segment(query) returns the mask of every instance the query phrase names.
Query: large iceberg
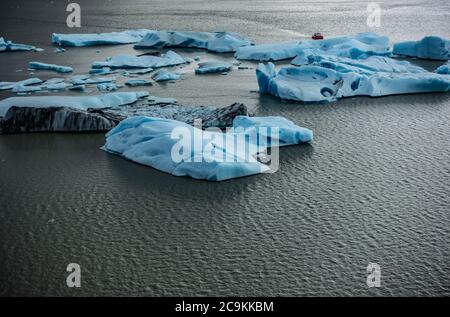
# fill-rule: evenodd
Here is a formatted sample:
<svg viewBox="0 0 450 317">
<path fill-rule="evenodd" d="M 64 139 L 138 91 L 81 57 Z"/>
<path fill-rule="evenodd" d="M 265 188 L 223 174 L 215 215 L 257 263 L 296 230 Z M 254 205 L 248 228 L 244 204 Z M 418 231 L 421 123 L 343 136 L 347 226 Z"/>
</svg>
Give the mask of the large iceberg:
<svg viewBox="0 0 450 317">
<path fill-rule="evenodd" d="M 45 108 L 52 107 L 65 107 L 84 110 L 90 109 L 100 109 L 104 108 L 117 107 L 133 103 L 137 101 L 140 98 L 148 96 L 148 92 L 142 92 L 129 92 L 111 93 L 95 96 L 44 96 L 22 97 L 11 97 L 0 101 L 0 117 L 3 117 L 12 106 L 19 107 Z"/>
<path fill-rule="evenodd" d="M 38 48 L 35 47 L 35 46 L 23 44 L 15 43 L 6 40 L 2 37 L 0 37 L 0 52 L 9 51 L 42 51 L 42 49 Z"/>
<path fill-rule="evenodd" d="M 266 64 L 260 64 L 256 72 L 260 93 L 270 94 L 286 100 L 313 102 L 326 101 L 334 101 L 340 98 L 355 96 L 370 96 L 374 97 L 397 94 L 436 92 L 450 92 L 450 77 L 421 70 L 416 66 L 410 65 L 384 57 L 373 56 L 365 60 L 359 60 L 355 63 L 348 63 L 349 59 L 332 57 L 327 61 L 322 59 L 300 67 L 284 67 L 277 71 L 272 63 Z M 378 65 L 383 61 L 387 62 L 382 67 Z"/>
<path fill-rule="evenodd" d="M 73 71 L 73 68 L 68 66 L 63 66 L 52 64 L 45 63 L 39 62 L 29 62 L 29 68 L 35 70 L 49 70 L 62 73 L 68 73 Z"/>
<path fill-rule="evenodd" d="M 235 56 L 237 59 L 246 60 L 269 61 L 275 61 L 293 58 L 300 54 L 309 55 L 313 54 L 318 55 L 324 54 L 350 58 L 354 59 L 359 58 L 364 58 L 375 55 L 386 56 L 390 55 L 389 38 L 385 36 L 380 36 L 373 33 L 360 33 L 354 36 L 343 36 L 322 40 L 305 40 L 297 42 L 289 42 L 273 44 L 265 44 L 252 46 L 242 47 L 236 51 Z"/>
<path fill-rule="evenodd" d="M 198 48 L 206 49 L 210 51 L 222 53 L 229 52 L 235 52 L 239 47 L 251 45 L 254 43 L 237 33 L 231 32 L 189 32 L 167 31 L 154 31 L 148 33 L 140 42 L 135 45 L 135 48 L 154 48 L 175 47 Z"/>
<path fill-rule="evenodd" d="M 57 44 L 63 46 L 84 46 L 103 45 L 126 44 L 139 42 L 146 34 L 153 31 L 145 29 L 140 29 L 136 30 L 129 30 L 121 32 L 117 32 L 94 34 L 64 34 L 52 33 L 52 43 Z"/>
<path fill-rule="evenodd" d="M 160 56 L 146 55 L 142 56 L 126 55 L 122 55 L 113 57 L 101 62 L 95 62 L 92 64 L 92 68 L 101 68 L 105 67 L 116 68 L 157 68 L 182 64 L 186 63 L 185 59 L 176 53 L 172 51 L 168 51 L 164 56 Z"/>
<path fill-rule="evenodd" d="M 418 41 L 411 41 L 401 42 L 394 44 L 393 51 L 394 54 L 412 57 L 417 57 L 422 59 L 443 60 L 450 60 L 450 40 L 445 39 L 435 36 L 425 36 L 422 40 Z"/>
<path fill-rule="evenodd" d="M 270 171 L 270 167 L 258 161 L 257 156 L 272 146 L 292 145 L 312 141 L 312 131 L 298 126 L 283 117 L 236 117 L 233 123 L 233 130 L 226 133 L 218 131 L 205 131 L 196 127 L 174 120 L 149 117 L 132 117 L 123 121 L 106 135 L 106 142 L 103 149 L 111 153 L 119 155 L 138 163 L 152 167 L 164 172 L 177 176 L 184 176 L 211 181 L 221 181 Z"/>
</svg>

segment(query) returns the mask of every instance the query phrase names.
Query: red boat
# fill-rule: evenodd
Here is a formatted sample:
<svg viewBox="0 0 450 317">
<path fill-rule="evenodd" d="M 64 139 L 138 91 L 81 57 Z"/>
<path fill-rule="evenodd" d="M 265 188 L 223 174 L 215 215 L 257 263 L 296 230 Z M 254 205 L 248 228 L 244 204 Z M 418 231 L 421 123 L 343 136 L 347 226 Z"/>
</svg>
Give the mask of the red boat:
<svg viewBox="0 0 450 317">
<path fill-rule="evenodd" d="M 314 33 L 312 37 L 313 40 L 320 40 L 324 39 L 324 36 L 320 33 Z"/>
</svg>

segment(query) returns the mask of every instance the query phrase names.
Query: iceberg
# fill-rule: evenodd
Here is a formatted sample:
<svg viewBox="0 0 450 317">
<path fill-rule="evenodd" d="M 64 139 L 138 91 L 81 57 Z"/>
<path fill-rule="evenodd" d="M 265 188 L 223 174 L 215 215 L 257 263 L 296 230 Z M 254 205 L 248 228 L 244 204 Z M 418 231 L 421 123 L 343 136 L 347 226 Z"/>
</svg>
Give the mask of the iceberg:
<svg viewBox="0 0 450 317">
<path fill-rule="evenodd" d="M 38 84 L 42 83 L 42 80 L 38 78 L 30 78 L 25 80 L 17 82 L 0 82 L 0 90 L 3 90 L 14 89 L 15 86 L 26 86 L 31 85 Z"/>
<path fill-rule="evenodd" d="M 447 62 L 436 69 L 436 73 L 441 74 L 450 74 L 450 62 Z"/>
<path fill-rule="evenodd" d="M 23 44 L 14 43 L 10 41 L 5 40 L 3 37 L 0 37 L 0 52 L 11 51 L 41 51 L 44 49 L 36 48 L 35 46 Z"/>
<path fill-rule="evenodd" d="M 153 31 L 145 29 L 139 29 L 135 30 L 129 30 L 121 32 L 117 32 L 94 34 L 64 34 L 52 33 L 52 43 L 62 46 L 83 46 L 106 45 L 128 44 L 132 43 L 136 43 L 140 41 L 146 34 Z"/>
<path fill-rule="evenodd" d="M 114 83 L 101 83 L 97 84 L 97 89 L 102 92 L 109 92 L 118 90 L 119 87 Z"/>
<path fill-rule="evenodd" d="M 126 80 L 125 85 L 133 87 L 138 86 L 147 86 L 152 85 L 152 82 L 148 80 L 144 79 L 131 79 L 127 81 Z"/>
<path fill-rule="evenodd" d="M 127 55 L 123 55 L 117 56 L 110 58 L 105 61 L 101 62 L 95 62 L 92 64 L 92 68 L 101 68 L 105 67 L 116 68 L 157 68 L 182 64 L 186 63 L 185 59 L 176 53 L 172 51 L 168 51 L 164 56 L 159 56 L 147 55 L 141 56 Z"/>
<path fill-rule="evenodd" d="M 255 60 L 264 62 L 291 59 L 302 53 L 306 55 L 323 55 L 321 54 L 333 55 L 355 59 L 359 58 L 363 59 L 374 55 L 385 56 L 389 56 L 391 53 L 389 45 L 389 38 L 384 36 L 380 36 L 374 33 L 360 33 L 354 36 L 344 36 L 322 40 L 305 40 L 297 42 L 289 42 L 273 44 L 265 44 L 252 46 L 242 47 L 237 50 L 235 54 L 235 59 L 248 60 Z"/>
<path fill-rule="evenodd" d="M 368 72 L 368 68 L 373 67 L 380 60 L 378 59 L 371 63 L 374 57 L 370 57 L 365 63 L 369 66 L 358 71 L 354 69 L 354 64 L 349 67 L 342 67 L 331 62 L 317 65 L 313 64 L 299 67 L 284 67 L 277 71 L 272 63 L 260 64 L 256 71 L 257 79 L 260 93 L 273 95 L 282 99 L 287 100 L 311 102 L 332 101 L 345 97 L 360 96 L 370 96 L 375 97 L 388 95 L 401 94 L 435 92 L 450 92 L 450 77 L 424 71 L 418 73 L 416 67 L 412 66 L 413 72 L 399 72 L 381 71 Z M 393 66 L 396 62 L 391 62 Z"/>
<path fill-rule="evenodd" d="M 231 64 L 225 62 L 215 61 L 208 61 L 210 62 L 199 63 L 198 65 L 199 67 L 195 69 L 195 73 L 198 74 L 216 73 L 220 73 L 227 72 L 231 70 L 232 66 Z"/>
<path fill-rule="evenodd" d="M 238 116 L 233 120 L 233 130 L 226 133 L 215 131 L 206 131 L 176 120 L 139 116 L 123 120 L 120 124 L 106 134 L 106 142 L 103 148 L 107 152 L 118 155 L 138 163 L 152 167 L 175 176 L 184 176 L 211 181 L 220 181 L 262 173 L 270 171 L 270 167 L 258 161 L 256 156 L 271 146 L 293 145 L 312 141 L 312 131 L 298 126 L 286 119 L 281 117 L 242 118 Z M 188 136 L 188 140 L 181 140 L 177 137 L 182 130 Z M 271 132 L 275 130 L 279 130 L 278 139 L 271 139 Z M 180 142 L 182 142 L 183 153 L 181 158 L 177 156 Z"/>
<path fill-rule="evenodd" d="M 147 98 L 151 103 L 156 104 L 174 104 L 178 103 L 178 100 L 174 98 L 168 98 L 153 96 L 148 96 L 148 98 Z"/>
<path fill-rule="evenodd" d="M 167 31 L 154 31 L 149 33 L 134 47 L 139 49 L 146 48 L 156 48 L 175 47 L 200 48 L 219 53 L 235 52 L 241 46 L 253 45 L 253 43 L 238 33 L 230 32 L 189 32 Z"/>
<path fill-rule="evenodd" d="M 54 64 L 50 64 L 39 62 L 29 62 L 29 68 L 33 70 L 49 70 L 62 73 L 68 73 L 73 71 L 73 69 L 72 67 L 56 65 Z"/>
<path fill-rule="evenodd" d="M 177 80 L 181 78 L 181 75 L 164 70 L 159 70 L 159 71 L 155 73 L 151 78 L 157 82 L 164 81 L 170 81 Z"/>
<path fill-rule="evenodd" d="M 0 117 L 5 116 L 6 112 L 12 107 L 28 107 L 37 108 L 60 107 L 65 107 L 84 110 L 91 109 L 89 108 L 96 109 L 118 107 L 136 102 L 140 98 L 148 96 L 148 92 L 139 91 L 141 92 L 128 92 L 112 93 L 95 96 L 84 96 L 80 97 L 76 96 L 44 96 L 22 97 L 11 97 L 0 101 Z"/>
<path fill-rule="evenodd" d="M 410 41 L 395 43 L 393 47 L 393 53 L 397 55 L 401 55 L 411 57 L 415 57 L 423 59 L 442 60 L 450 60 L 450 40 L 445 39 L 435 36 L 425 36 L 422 40 L 418 41 Z"/>
</svg>

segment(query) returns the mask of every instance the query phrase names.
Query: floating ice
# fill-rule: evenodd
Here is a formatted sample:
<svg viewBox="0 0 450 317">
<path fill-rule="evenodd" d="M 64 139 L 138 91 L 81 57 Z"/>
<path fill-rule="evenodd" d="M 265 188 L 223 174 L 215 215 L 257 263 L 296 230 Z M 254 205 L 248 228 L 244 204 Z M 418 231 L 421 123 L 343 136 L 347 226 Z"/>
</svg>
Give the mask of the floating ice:
<svg viewBox="0 0 450 317">
<path fill-rule="evenodd" d="M 85 92 L 86 90 L 86 85 L 82 84 L 80 85 L 76 85 L 68 87 L 68 89 L 72 91 Z"/>
<path fill-rule="evenodd" d="M 110 83 L 116 81 L 116 77 L 100 77 L 92 78 L 91 79 L 89 75 L 78 75 L 71 77 L 70 80 L 73 85 L 80 85 L 93 84 L 106 83 Z"/>
<path fill-rule="evenodd" d="M 405 64 L 394 69 L 398 71 L 404 67 L 405 72 L 376 71 L 372 72 L 367 70 L 380 62 L 379 58 L 372 57 L 364 61 L 359 59 L 358 63 L 363 63 L 367 67 L 361 67 L 359 72 L 356 65 L 345 66 L 344 58 L 338 63 L 331 62 L 321 63 L 298 67 L 283 67 L 277 72 L 274 65 L 270 63 L 266 65 L 260 64 L 256 72 L 260 93 L 270 94 L 286 100 L 314 102 L 323 101 L 334 101 L 340 98 L 355 96 L 381 96 L 397 94 L 434 92 L 448 92 L 450 88 L 450 78 L 443 75 L 422 71 L 418 71 L 417 67 L 410 65 L 413 72 L 409 72 Z M 395 61 L 389 67 L 396 66 Z"/>
<path fill-rule="evenodd" d="M 222 53 L 229 52 L 234 52 L 240 47 L 254 44 L 252 42 L 241 35 L 233 32 L 188 32 L 166 31 L 154 31 L 148 33 L 140 42 L 135 45 L 135 48 L 153 48 L 176 47 L 199 48 L 206 49 L 210 51 Z"/>
<path fill-rule="evenodd" d="M 17 82 L 0 82 L 0 90 L 3 90 L 12 89 L 16 86 L 24 86 L 38 84 L 43 83 L 41 82 L 43 81 L 38 78 L 30 78 L 25 80 Z"/>
<path fill-rule="evenodd" d="M 91 69 L 89 72 L 89 74 L 96 75 L 106 75 L 115 73 L 118 71 L 110 70 L 112 69 L 108 67 L 105 67 L 101 68 Z"/>
<path fill-rule="evenodd" d="M 15 85 L 12 90 L 12 92 L 17 93 L 30 93 L 40 91 L 43 89 L 39 86 L 27 86 L 19 84 L 20 85 Z"/>
<path fill-rule="evenodd" d="M 227 72 L 231 70 L 232 66 L 231 64 L 225 62 L 217 61 L 210 61 L 208 62 L 200 63 L 198 64 L 199 66 L 195 71 L 196 74 L 217 73 Z"/>
<path fill-rule="evenodd" d="M 441 74 L 450 74 L 450 61 L 442 65 L 436 69 L 436 73 Z"/>
<path fill-rule="evenodd" d="M 110 58 L 105 61 L 101 62 L 94 62 L 92 65 L 93 68 L 100 68 L 104 67 L 117 68 L 158 68 L 168 66 L 172 66 L 186 63 L 185 59 L 176 53 L 172 51 L 168 51 L 164 56 L 157 56 L 147 55 L 141 56 L 127 55 L 123 55 L 117 56 Z"/>
<path fill-rule="evenodd" d="M 152 103 L 155 104 L 174 104 L 178 103 L 178 100 L 174 98 L 168 98 L 153 96 L 149 95 L 147 99 Z"/>
<path fill-rule="evenodd" d="M 9 51 L 41 51 L 44 49 L 36 48 L 35 46 L 23 44 L 14 43 L 10 41 L 6 41 L 3 37 L 0 37 L 0 52 Z"/>
<path fill-rule="evenodd" d="M 140 98 L 148 96 L 148 92 L 128 92 L 112 93 L 95 96 L 84 96 L 80 97 L 70 96 L 44 96 L 22 97 L 11 97 L 0 101 L 0 117 L 3 117 L 10 107 L 14 106 L 19 107 L 31 107 L 35 108 L 58 107 L 68 107 L 70 108 L 86 110 L 90 108 L 97 109 L 122 106 L 136 102 Z"/>
<path fill-rule="evenodd" d="M 62 53 L 66 51 L 66 49 L 62 48 L 55 48 L 54 52 L 57 53 Z"/>
<path fill-rule="evenodd" d="M 52 38 L 52 43 L 57 44 L 63 46 L 82 46 L 105 45 L 126 44 L 139 42 L 146 34 L 153 31 L 145 29 L 140 29 L 136 30 L 130 30 L 121 32 L 117 32 L 94 34 L 61 34 L 53 33 Z"/>
<path fill-rule="evenodd" d="M 151 72 L 155 69 L 152 68 L 142 68 L 144 69 L 128 70 L 127 73 L 130 74 L 143 75 Z"/>
<path fill-rule="evenodd" d="M 450 60 L 450 41 L 436 36 L 425 36 L 422 40 L 418 41 L 410 41 L 402 42 L 394 44 L 393 51 L 394 54 L 407 56 L 412 57 L 416 57 L 424 59 L 441 60 Z"/>
<path fill-rule="evenodd" d="M 147 86 L 152 85 L 152 82 L 148 80 L 144 79 L 131 79 L 127 81 L 126 80 L 125 85 L 133 87 L 138 86 Z"/>
<path fill-rule="evenodd" d="M 166 70 L 159 70 L 159 71 L 155 73 L 152 77 L 156 82 L 165 81 L 177 80 L 181 78 L 181 75 L 179 74 L 173 73 Z"/>
<path fill-rule="evenodd" d="M 361 58 L 365 58 L 369 56 L 376 55 L 386 56 L 390 55 L 389 44 L 389 38 L 372 33 L 360 33 L 354 36 L 344 36 L 322 40 L 305 40 L 298 42 L 289 42 L 273 44 L 265 44 L 252 46 L 242 47 L 237 50 L 235 56 L 238 59 L 246 60 L 269 61 L 275 61 L 294 58 L 301 53 L 308 55 L 314 54 L 317 55 L 325 54 L 353 58 L 351 59 Z"/>
<path fill-rule="evenodd" d="M 118 90 L 118 86 L 114 83 L 101 83 L 97 84 L 97 89 L 102 92 L 109 92 Z"/>
<path fill-rule="evenodd" d="M 39 62 L 29 62 L 29 68 L 35 70 L 49 70 L 62 73 L 68 73 L 73 71 L 73 69 L 72 67 L 56 65 L 54 64 L 50 64 Z"/>
<path fill-rule="evenodd" d="M 106 142 L 103 149 L 111 153 L 119 155 L 136 162 L 176 176 L 184 176 L 211 181 L 219 181 L 262 173 L 271 170 L 268 166 L 261 163 L 255 158 L 261 149 L 265 150 L 272 145 L 290 145 L 312 141 L 312 131 L 298 126 L 283 117 L 244 118 L 238 117 L 234 118 L 233 126 L 234 130 L 226 133 L 201 130 L 185 123 L 173 120 L 148 117 L 134 117 L 126 119 L 106 135 Z M 279 131 L 279 139 L 271 139 L 275 130 Z M 182 132 L 187 139 L 179 138 Z"/>
</svg>

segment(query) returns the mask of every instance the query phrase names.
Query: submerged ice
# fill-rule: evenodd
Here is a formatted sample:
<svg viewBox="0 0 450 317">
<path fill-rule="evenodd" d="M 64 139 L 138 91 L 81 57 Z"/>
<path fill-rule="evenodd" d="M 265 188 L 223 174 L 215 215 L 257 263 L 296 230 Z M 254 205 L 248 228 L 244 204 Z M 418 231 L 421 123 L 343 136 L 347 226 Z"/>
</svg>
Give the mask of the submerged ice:
<svg viewBox="0 0 450 317">
<path fill-rule="evenodd" d="M 256 157 L 261 149 L 265 150 L 272 146 L 292 145 L 312 141 L 312 131 L 298 126 L 283 117 L 236 117 L 233 122 L 233 129 L 226 133 L 219 131 L 205 131 L 185 123 L 173 120 L 142 116 L 129 118 L 123 121 L 106 135 L 106 142 L 103 149 L 111 153 L 119 155 L 138 163 L 152 167 L 164 172 L 177 176 L 184 176 L 211 181 L 219 181 L 266 172 L 270 170 L 268 166 L 258 161 Z M 181 134 L 188 137 L 185 139 L 180 138 Z"/>
</svg>

